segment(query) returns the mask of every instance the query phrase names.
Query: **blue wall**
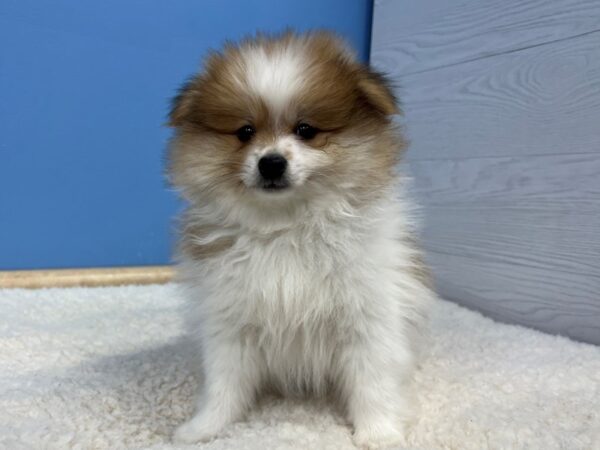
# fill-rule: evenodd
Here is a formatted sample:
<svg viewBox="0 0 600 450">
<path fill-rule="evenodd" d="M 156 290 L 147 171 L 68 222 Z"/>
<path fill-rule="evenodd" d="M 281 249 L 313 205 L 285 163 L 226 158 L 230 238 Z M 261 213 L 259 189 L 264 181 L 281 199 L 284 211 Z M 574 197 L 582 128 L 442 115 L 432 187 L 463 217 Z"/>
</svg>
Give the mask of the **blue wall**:
<svg viewBox="0 0 600 450">
<path fill-rule="evenodd" d="M 334 29 L 349 39 L 364 59 L 368 59 L 372 6 L 370 0 L 304 0 L 300 2 L 275 0 L 180 0 L 171 2 L 146 0 L 57 0 L 46 2 L 35 0 L 2 0 L 0 7 L 0 269 L 18 269 L 161 264 L 170 262 L 174 225 L 171 217 L 181 208 L 175 194 L 166 187 L 162 175 L 164 149 L 170 132 L 164 125 L 169 101 L 181 82 L 197 69 L 202 54 L 209 48 L 219 46 L 224 39 L 236 39 L 255 30 L 277 31 L 289 26 L 302 30 L 320 26 Z"/>
</svg>

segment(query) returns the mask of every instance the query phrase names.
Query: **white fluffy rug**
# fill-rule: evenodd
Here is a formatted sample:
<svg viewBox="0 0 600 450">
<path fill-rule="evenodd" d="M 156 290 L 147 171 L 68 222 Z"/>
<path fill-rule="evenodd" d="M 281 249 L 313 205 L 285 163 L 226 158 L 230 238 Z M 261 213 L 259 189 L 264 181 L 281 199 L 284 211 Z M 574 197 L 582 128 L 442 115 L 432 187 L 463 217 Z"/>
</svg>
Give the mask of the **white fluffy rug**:
<svg viewBox="0 0 600 450">
<path fill-rule="evenodd" d="M 183 337 L 179 309 L 181 301 L 175 285 L 161 286 L 0 291 L 0 449 L 109 449 L 134 448 L 175 449 L 168 439 L 174 427 L 190 414 L 197 383 L 188 360 L 189 345 Z M 409 434 L 407 449 L 600 449 L 600 348 L 522 328 L 499 324 L 448 302 L 440 302 L 432 323 L 433 338 L 429 354 L 416 378 L 422 408 L 421 418 Z M 351 431 L 339 414 L 322 402 L 298 402 L 267 398 L 250 414 L 247 421 L 231 426 L 222 437 L 200 447 L 209 449 L 352 449 Z"/>
</svg>

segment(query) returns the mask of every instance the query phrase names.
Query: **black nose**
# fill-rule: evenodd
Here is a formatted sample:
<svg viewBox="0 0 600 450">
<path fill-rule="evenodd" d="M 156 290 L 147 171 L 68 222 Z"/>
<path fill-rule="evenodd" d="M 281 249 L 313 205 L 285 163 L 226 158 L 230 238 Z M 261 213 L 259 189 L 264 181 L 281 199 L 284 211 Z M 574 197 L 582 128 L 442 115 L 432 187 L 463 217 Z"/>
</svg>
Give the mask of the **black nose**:
<svg viewBox="0 0 600 450">
<path fill-rule="evenodd" d="M 275 180 L 281 177 L 284 173 L 286 169 L 287 165 L 287 160 L 282 156 L 276 153 L 272 153 L 264 156 L 259 160 L 258 165 L 259 171 L 263 178 L 267 180 Z"/>
</svg>

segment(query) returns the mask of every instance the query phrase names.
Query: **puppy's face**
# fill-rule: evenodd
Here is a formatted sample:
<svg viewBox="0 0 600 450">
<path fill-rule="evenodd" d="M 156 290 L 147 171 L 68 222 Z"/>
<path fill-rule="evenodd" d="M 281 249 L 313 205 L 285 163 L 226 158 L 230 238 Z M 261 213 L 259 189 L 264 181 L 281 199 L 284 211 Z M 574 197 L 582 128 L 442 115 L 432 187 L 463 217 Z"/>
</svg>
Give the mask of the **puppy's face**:
<svg viewBox="0 0 600 450">
<path fill-rule="evenodd" d="M 395 99 L 381 77 L 359 64 L 336 38 L 324 33 L 298 35 L 289 34 L 275 39 L 259 38 L 245 42 L 238 46 L 228 46 L 220 53 L 212 54 L 206 61 L 205 70 L 190 81 L 175 100 L 170 119 L 177 132 L 171 147 L 170 162 L 171 179 L 192 202 L 204 202 L 224 196 L 254 200 L 270 205 L 318 196 L 325 191 L 355 196 L 379 189 L 391 179 L 394 165 L 402 145 L 391 131 L 389 116 L 397 111 Z"/>
</svg>

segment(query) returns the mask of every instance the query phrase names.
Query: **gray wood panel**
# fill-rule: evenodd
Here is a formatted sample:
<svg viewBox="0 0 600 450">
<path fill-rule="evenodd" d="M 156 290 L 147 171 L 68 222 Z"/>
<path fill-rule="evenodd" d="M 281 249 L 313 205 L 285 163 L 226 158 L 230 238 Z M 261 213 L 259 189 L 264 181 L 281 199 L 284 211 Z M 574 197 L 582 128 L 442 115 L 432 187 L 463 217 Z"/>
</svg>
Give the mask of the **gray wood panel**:
<svg viewBox="0 0 600 450">
<path fill-rule="evenodd" d="M 424 222 L 423 240 L 442 296 L 500 319 L 600 344 L 600 0 L 505 0 L 423 0 L 376 1 L 373 27 L 372 64 L 392 76 L 406 115 L 401 121 L 412 143 L 407 156 L 417 196 L 423 206 Z"/>
<path fill-rule="evenodd" d="M 469 307 L 479 309 L 493 317 L 530 326 L 551 332 L 560 332 L 584 341 L 600 342 L 600 154 L 568 155 L 425 161 L 410 162 L 416 196 L 424 206 L 423 240 L 441 292 L 447 298 Z"/>
<path fill-rule="evenodd" d="M 409 76 L 392 75 L 400 84 L 399 92 L 404 105 L 408 135 L 413 144 L 408 157 L 416 159 L 481 156 L 576 153 L 600 150 L 600 31 L 552 44 L 483 59 Z"/>
<path fill-rule="evenodd" d="M 372 59 L 376 60 L 386 71 L 405 75 L 535 46 L 600 30 L 600 1 L 595 0 L 376 0 L 374 16 Z"/>
</svg>

